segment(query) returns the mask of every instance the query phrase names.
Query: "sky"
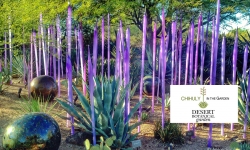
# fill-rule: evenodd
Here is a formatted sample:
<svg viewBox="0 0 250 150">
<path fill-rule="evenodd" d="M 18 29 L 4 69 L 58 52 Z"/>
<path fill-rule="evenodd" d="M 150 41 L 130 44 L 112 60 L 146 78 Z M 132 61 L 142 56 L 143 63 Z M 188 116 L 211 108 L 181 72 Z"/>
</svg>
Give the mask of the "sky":
<svg viewBox="0 0 250 150">
<path fill-rule="evenodd" d="M 222 27 L 221 25 L 220 30 L 221 33 L 225 33 L 225 34 L 229 32 L 229 31 L 238 28 L 236 27 L 240 28 L 244 28 L 250 30 L 250 25 L 248 21 L 247 22 L 248 18 L 243 18 L 241 14 L 237 14 L 236 17 L 239 18 L 237 22 L 229 21 L 225 23 L 229 25 L 228 26 L 224 26 Z"/>
</svg>

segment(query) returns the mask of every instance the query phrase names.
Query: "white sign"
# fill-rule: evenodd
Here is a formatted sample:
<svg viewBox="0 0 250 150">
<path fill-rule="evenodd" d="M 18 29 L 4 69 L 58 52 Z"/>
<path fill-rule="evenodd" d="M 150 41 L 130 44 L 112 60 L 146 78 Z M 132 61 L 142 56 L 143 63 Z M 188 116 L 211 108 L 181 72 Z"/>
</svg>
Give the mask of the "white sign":
<svg viewBox="0 0 250 150">
<path fill-rule="evenodd" d="M 171 100 L 170 105 L 170 122 L 173 123 L 232 123 L 238 123 L 238 85 L 170 85 L 170 96 Z"/>
</svg>

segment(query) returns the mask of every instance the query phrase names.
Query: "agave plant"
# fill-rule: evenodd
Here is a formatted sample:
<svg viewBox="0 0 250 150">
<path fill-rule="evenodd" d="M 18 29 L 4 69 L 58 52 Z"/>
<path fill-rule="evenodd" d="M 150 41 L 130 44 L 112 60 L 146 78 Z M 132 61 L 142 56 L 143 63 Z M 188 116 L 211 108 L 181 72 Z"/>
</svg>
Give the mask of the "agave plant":
<svg viewBox="0 0 250 150">
<path fill-rule="evenodd" d="M 238 71 L 238 82 L 239 86 L 238 93 L 238 99 L 239 115 L 239 123 L 243 125 L 244 125 L 244 121 L 246 112 L 246 102 L 248 98 L 247 92 L 248 86 L 248 80 L 247 78 L 243 78 Z M 250 113 L 248 113 L 248 124 L 249 126 L 250 114 Z"/>
<path fill-rule="evenodd" d="M 129 143 L 137 137 L 138 133 L 133 135 L 132 135 L 131 131 L 141 124 L 141 122 L 138 122 L 131 125 L 129 121 L 137 110 L 143 101 L 138 102 L 130 112 L 126 123 L 124 116 L 124 108 L 125 110 L 124 103 L 125 99 L 126 91 L 130 89 L 130 84 L 123 88 L 120 87 L 119 78 L 116 80 L 111 78 L 110 80 L 101 78 L 102 80 L 95 78 L 94 101 L 95 112 L 94 110 L 96 129 L 96 135 L 102 136 L 106 139 L 109 137 L 115 136 L 116 138 L 112 146 L 110 147 L 118 149 L 127 147 Z M 61 105 L 70 115 L 74 116 L 75 121 L 74 122 L 74 126 L 85 131 L 85 132 L 92 133 L 91 114 L 91 107 L 86 97 L 73 85 L 73 88 L 77 94 L 81 103 L 82 108 L 87 112 L 83 112 L 83 110 L 73 105 L 71 106 L 66 102 L 61 100 L 57 100 Z M 137 85 L 130 91 L 130 97 L 134 95 Z M 62 116 L 59 117 L 66 119 L 70 119 Z M 120 89 L 120 94 L 117 93 Z"/>
</svg>

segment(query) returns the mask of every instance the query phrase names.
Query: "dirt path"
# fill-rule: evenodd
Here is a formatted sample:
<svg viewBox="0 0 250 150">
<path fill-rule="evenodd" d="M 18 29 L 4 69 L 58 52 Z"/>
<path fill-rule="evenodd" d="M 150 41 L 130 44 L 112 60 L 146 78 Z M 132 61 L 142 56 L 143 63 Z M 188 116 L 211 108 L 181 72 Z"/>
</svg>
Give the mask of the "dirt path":
<svg viewBox="0 0 250 150">
<path fill-rule="evenodd" d="M 28 92 L 24 87 L 23 83 L 18 83 L 19 80 L 15 79 L 13 82 L 13 85 L 6 85 L 7 89 L 0 96 L 0 144 L 0 149 L 3 149 L 2 144 L 3 133 L 5 128 L 16 118 L 22 115 L 17 111 L 21 109 L 20 108 L 20 103 L 24 103 L 22 99 L 18 98 L 18 89 L 22 88 L 21 96 L 27 96 Z M 153 138 L 154 121 L 161 119 L 161 108 L 160 104 L 156 104 L 155 109 L 155 114 L 150 114 L 149 121 L 145 122 L 141 125 L 141 132 L 138 137 L 142 142 L 142 149 L 151 150 L 162 150 L 166 149 L 163 143 Z M 242 130 L 242 126 L 239 125 L 235 125 L 235 130 L 230 132 L 230 124 L 225 124 L 225 133 L 226 137 L 222 137 L 220 134 L 220 124 L 214 124 L 213 129 L 213 146 L 220 147 L 225 150 L 229 150 L 230 138 L 237 136 L 240 138 L 243 136 L 238 131 Z M 196 131 L 196 137 L 191 143 L 180 146 L 175 147 L 176 150 L 206 150 L 208 133 L 208 127 L 205 126 L 204 128 L 198 127 Z M 66 121 L 61 119 L 62 118 L 55 117 L 55 119 L 58 123 L 60 127 L 61 131 L 62 138 L 61 143 L 59 150 L 77 150 L 84 149 L 83 147 L 69 144 L 65 142 L 66 137 L 70 135 L 70 129 L 66 127 Z M 144 102 L 143 107 L 151 106 L 151 99 L 150 97 Z M 67 94 L 66 89 L 62 87 L 61 91 L 62 95 L 61 98 L 66 98 Z M 67 113 L 60 108 L 59 108 L 51 112 L 56 113 L 62 113 L 66 114 Z M 181 124 L 184 133 L 187 129 L 187 124 Z M 138 101 L 138 97 L 134 97 L 131 103 Z M 168 118 L 170 112 L 166 111 Z M 136 121 L 136 117 L 133 121 L 132 122 Z M 138 131 L 134 130 L 134 133 Z"/>
</svg>

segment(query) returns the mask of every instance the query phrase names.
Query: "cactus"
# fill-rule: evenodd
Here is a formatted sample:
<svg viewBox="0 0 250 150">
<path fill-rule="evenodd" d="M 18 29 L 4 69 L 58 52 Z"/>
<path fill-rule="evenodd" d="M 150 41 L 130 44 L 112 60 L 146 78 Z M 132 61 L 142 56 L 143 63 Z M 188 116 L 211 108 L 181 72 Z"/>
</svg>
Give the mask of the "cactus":
<svg viewBox="0 0 250 150">
<path fill-rule="evenodd" d="M 87 140 L 86 139 L 84 143 L 86 150 L 111 150 L 110 146 L 111 146 L 116 138 L 117 137 L 113 136 L 109 138 L 107 138 L 104 142 L 104 139 L 101 135 L 100 140 L 100 145 L 97 144 L 93 146 L 92 147 L 88 139 Z"/>
<path fill-rule="evenodd" d="M 144 100 L 144 99 L 136 104 L 130 111 L 128 116 L 127 121 L 125 121 L 124 114 L 124 102 L 127 89 L 130 90 L 131 83 L 124 88 L 119 85 L 119 77 L 117 80 L 113 79 L 95 78 L 94 101 L 94 106 L 95 108 L 94 113 L 96 120 L 95 119 L 96 129 L 96 135 L 102 136 L 106 139 L 109 137 L 115 136 L 116 138 L 113 143 L 111 147 L 116 149 L 123 148 L 127 147 L 129 143 L 137 137 L 138 133 L 134 135 L 131 134 L 132 130 L 141 124 L 141 121 L 133 124 L 129 124 L 129 121 L 133 116 L 136 111 Z M 73 88 L 77 94 L 80 101 L 82 108 L 87 112 L 83 112 L 82 109 L 76 107 L 73 104 L 71 108 L 67 101 L 57 100 L 61 105 L 70 115 L 74 116 L 75 121 L 74 126 L 79 128 L 87 132 L 92 133 L 91 114 L 90 105 L 88 101 L 78 89 L 73 85 Z M 130 98 L 132 97 L 138 84 L 131 90 Z M 68 119 L 63 116 L 59 116 L 64 119 Z M 119 89 L 121 94 L 117 94 Z"/>
</svg>

